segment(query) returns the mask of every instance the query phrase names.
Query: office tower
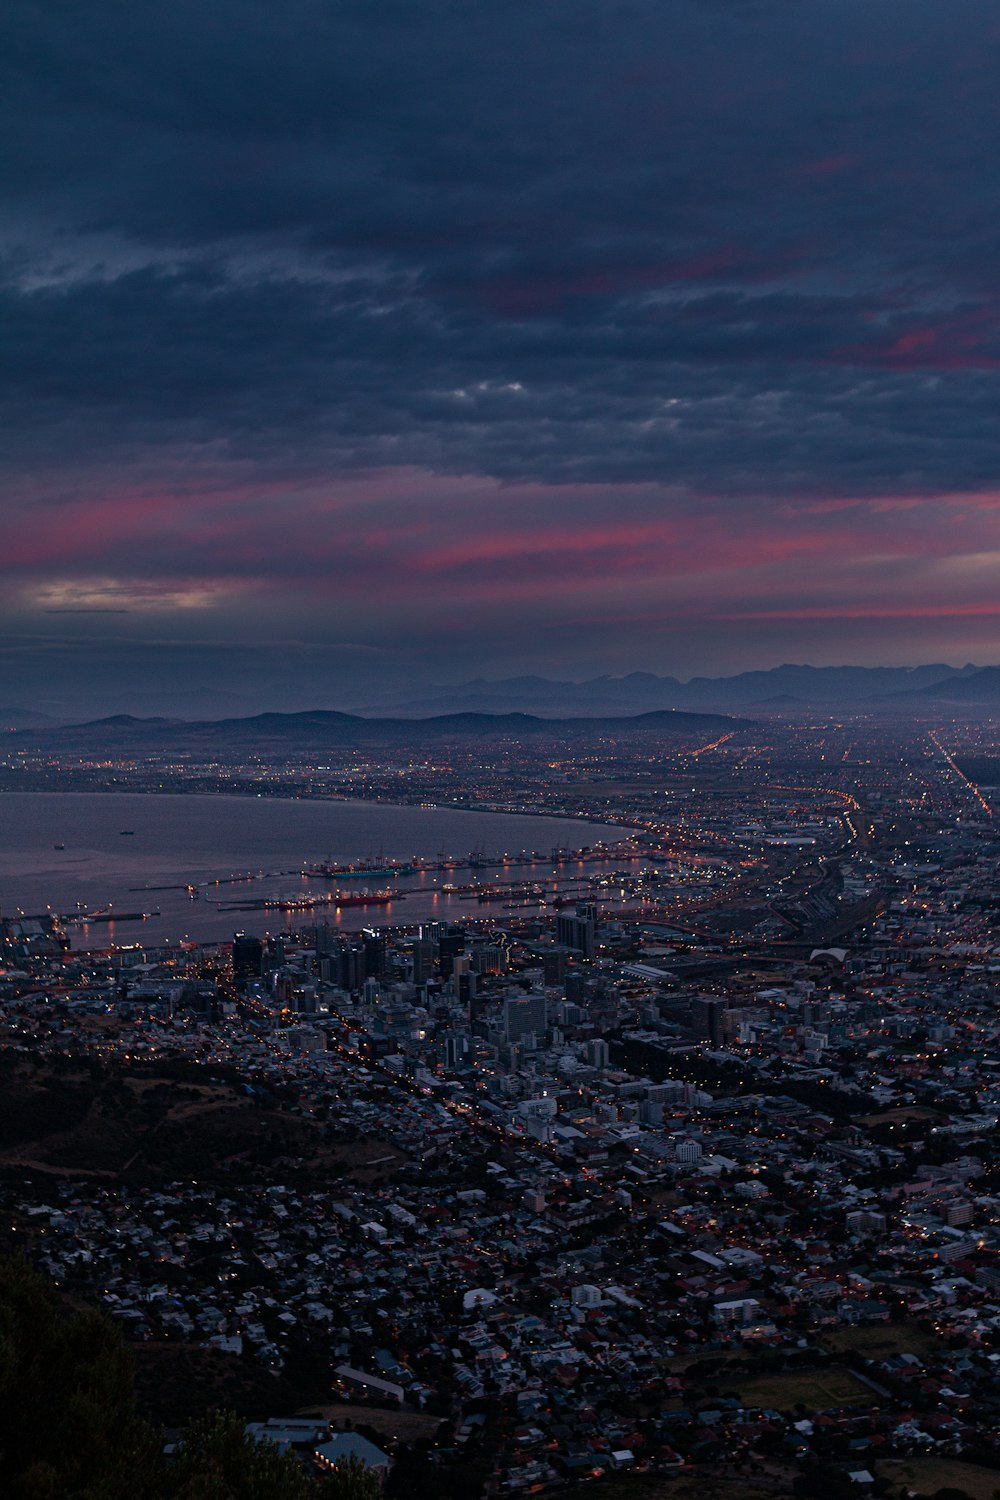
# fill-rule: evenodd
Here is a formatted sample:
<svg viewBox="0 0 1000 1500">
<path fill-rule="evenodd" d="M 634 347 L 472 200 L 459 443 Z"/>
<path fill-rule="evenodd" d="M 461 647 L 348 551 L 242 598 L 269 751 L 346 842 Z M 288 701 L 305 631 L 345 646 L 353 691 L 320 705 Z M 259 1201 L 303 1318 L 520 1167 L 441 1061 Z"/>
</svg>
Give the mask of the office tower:
<svg viewBox="0 0 1000 1500">
<path fill-rule="evenodd" d="M 351 993 L 359 992 L 363 986 L 365 977 L 366 954 L 364 946 L 358 942 L 343 946 L 339 955 L 339 987 Z"/>
<path fill-rule="evenodd" d="M 260 977 L 262 972 L 263 945 L 260 939 L 241 932 L 234 934 L 232 945 L 232 960 L 234 981 L 243 982 L 252 977 Z"/>
<path fill-rule="evenodd" d="M 547 1027 L 546 1002 L 544 994 L 534 994 L 523 996 L 507 996 L 504 1001 L 504 1038 L 508 1043 L 516 1042 L 529 1035 L 537 1037 L 543 1036 Z"/>
<path fill-rule="evenodd" d="M 470 1042 L 468 1037 L 460 1033 L 447 1033 L 444 1038 L 445 1058 L 445 1066 L 452 1070 L 468 1067 L 470 1047 Z"/>
<path fill-rule="evenodd" d="M 584 959 L 592 961 L 596 950 L 595 937 L 596 921 L 595 908 L 591 906 L 579 906 L 575 914 L 559 913 L 556 922 L 556 939 L 558 944 L 581 955 Z"/>
<path fill-rule="evenodd" d="M 587 999 L 588 991 L 587 975 L 579 968 L 570 968 L 566 970 L 564 990 L 565 996 L 568 1003 L 582 1006 Z"/>
<path fill-rule="evenodd" d="M 447 930 L 441 933 L 438 939 L 438 952 L 441 976 L 445 979 L 449 978 L 453 971 L 455 957 L 465 952 L 466 938 L 465 929 L 459 926 L 449 926 Z"/>
<path fill-rule="evenodd" d="M 417 985 L 423 984 L 432 975 L 434 968 L 434 943 L 428 939 L 418 938 L 411 943 L 412 971 L 413 983 Z"/>
<path fill-rule="evenodd" d="M 386 970 L 386 940 L 384 934 L 377 929 L 365 928 L 362 933 L 364 953 L 365 977 L 382 978 Z"/>
<path fill-rule="evenodd" d="M 333 953 L 339 948 L 341 937 L 338 929 L 325 922 L 315 928 L 315 950 L 318 956 Z"/>
<path fill-rule="evenodd" d="M 473 968 L 478 974 L 500 976 L 506 972 L 507 964 L 507 957 L 505 949 L 499 943 L 480 943 L 473 948 L 471 956 Z"/>
<path fill-rule="evenodd" d="M 542 957 L 544 982 L 548 985 L 562 985 L 566 973 L 567 959 L 566 949 L 560 947 L 556 947 L 545 950 Z"/>
<path fill-rule="evenodd" d="M 477 977 L 474 971 L 466 971 L 456 976 L 456 984 L 457 996 L 460 1003 L 470 1005 L 475 1000 L 477 993 Z"/>
<path fill-rule="evenodd" d="M 724 998 L 706 995 L 696 997 L 693 1003 L 692 1009 L 696 1025 L 701 1036 L 705 1037 L 713 1047 L 722 1045 L 726 1038 L 726 1014 L 728 1010 L 728 1003 Z"/>
</svg>

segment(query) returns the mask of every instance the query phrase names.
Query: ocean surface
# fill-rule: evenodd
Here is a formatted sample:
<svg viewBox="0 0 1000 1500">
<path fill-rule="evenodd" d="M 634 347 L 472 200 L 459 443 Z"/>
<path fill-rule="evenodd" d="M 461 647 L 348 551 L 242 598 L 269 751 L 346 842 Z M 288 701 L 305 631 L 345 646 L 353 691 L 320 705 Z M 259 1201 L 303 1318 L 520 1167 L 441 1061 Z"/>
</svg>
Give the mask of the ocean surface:
<svg viewBox="0 0 1000 1500">
<path fill-rule="evenodd" d="M 290 800 L 271 798 L 100 793 L 1 793 L 0 798 L 0 915 L 118 911 L 117 919 L 69 926 L 73 948 L 99 948 L 131 942 L 224 941 L 237 929 L 259 934 L 325 921 L 351 932 L 367 925 L 408 925 L 430 920 L 500 919 L 510 911 L 506 897 L 486 905 L 440 889 L 443 884 L 525 879 L 571 891 L 584 872 L 575 864 L 552 865 L 549 851 L 617 841 L 626 830 L 573 820 L 358 802 Z M 342 864 L 371 860 L 464 859 L 473 851 L 511 858 L 508 869 L 427 870 L 408 877 L 328 881 L 302 872 L 327 860 Z M 391 905 L 320 907 L 312 914 L 240 908 L 263 899 L 291 899 L 338 890 L 372 891 L 389 887 L 395 892 Z M 544 865 L 525 863 L 536 850 L 547 857 Z M 148 913 L 145 920 L 130 919 L 133 913 Z M 183 887 L 198 886 L 197 899 Z"/>
</svg>

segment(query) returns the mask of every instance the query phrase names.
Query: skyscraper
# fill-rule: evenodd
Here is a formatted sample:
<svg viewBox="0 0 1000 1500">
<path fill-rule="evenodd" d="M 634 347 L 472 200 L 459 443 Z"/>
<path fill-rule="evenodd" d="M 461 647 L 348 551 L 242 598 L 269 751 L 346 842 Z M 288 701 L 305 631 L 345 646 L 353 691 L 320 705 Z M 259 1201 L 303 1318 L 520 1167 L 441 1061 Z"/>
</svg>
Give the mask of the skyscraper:
<svg viewBox="0 0 1000 1500">
<path fill-rule="evenodd" d="M 577 907 L 576 914 L 559 913 L 556 922 L 556 937 L 557 943 L 579 954 L 585 959 L 592 961 L 595 955 L 596 912 L 594 906 L 582 905 Z"/>
<path fill-rule="evenodd" d="M 262 970 L 263 945 L 260 939 L 241 932 L 234 933 L 232 945 L 232 960 L 234 981 L 243 982 L 252 977 L 260 977 Z"/>
</svg>

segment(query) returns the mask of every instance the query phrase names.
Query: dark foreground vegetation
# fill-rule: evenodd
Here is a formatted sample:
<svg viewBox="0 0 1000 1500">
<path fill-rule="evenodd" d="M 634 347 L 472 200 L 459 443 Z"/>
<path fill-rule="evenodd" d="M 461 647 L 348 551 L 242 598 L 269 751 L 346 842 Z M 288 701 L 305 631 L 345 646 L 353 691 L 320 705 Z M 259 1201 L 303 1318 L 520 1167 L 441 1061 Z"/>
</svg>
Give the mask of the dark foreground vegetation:
<svg viewBox="0 0 1000 1500">
<path fill-rule="evenodd" d="M 257 1445 L 246 1437 L 242 1418 L 229 1411 L 212 1411 L 190 1426 L 174 1453 L 165 1452 L 163 1435 L 137 1414 L 133 1403 L 131 1359 L 118 1330 L 100 1311 L 63 1306 L 39 1273 L 18 1256 L 0 1257 L 0 1490 L 7 1500 L 372 1500 L 381 1493 L 375 1477 L 361 1467 L 347 1467 L 318 1479 L 294 1455 L 280 1456 L 274 1447 Z"/>
</svg>

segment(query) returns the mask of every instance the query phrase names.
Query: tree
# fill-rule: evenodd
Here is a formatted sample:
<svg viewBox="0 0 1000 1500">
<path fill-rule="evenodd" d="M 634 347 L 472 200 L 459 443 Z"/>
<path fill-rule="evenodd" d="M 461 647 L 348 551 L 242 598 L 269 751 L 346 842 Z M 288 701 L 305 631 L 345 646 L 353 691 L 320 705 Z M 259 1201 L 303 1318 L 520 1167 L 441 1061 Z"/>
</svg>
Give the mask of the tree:
<svg viewBox="0 0 1000 1500">
<path fill-rule="evenodd" d="M 219 1411 L 197 1420 L 187 1430 L 178 1453 L 167 1469 L 165 1489 L 171 1500 L 308 1500 L 316 1494 L 315 1486 L 294 1456 L 281 1454 L 273 1444 L 257 1442 L 247 1435 L 243 1420 L 233 1412 Z"/>
<path fill-rule="evenodd" d="M 186 1433 L 181 1448 L 167 1469 L 163 1493 L 166 1500 L 379 1500 L 382 1490 L 376 1474 L 353 1456 L 317 1481 L 293 1454 L 281 1454 L 272 1443 L 259 1443 L 247 1434 L 242 1418 L 230 1411 L 217 1411 L 193 1423 Z"/>
<path fill-rule="evenodd" d="M 381 1500 L 382 1488 L 377 1475 L 361 1461 L 352 1455 L 345 1463 L 341 1463 L 324 1479 L 321 1492 L 321 1500 Z"/>
<path fill-rule="evenodd" d="M 173 1459 L 163 1460 L 161 1434 L 136 1415 L 133 1404 L 131 1359 L 117 1326 L 99 1310 L 64 1308 L 43 1276 L 20 1256 L 0 1257 L 0 1478 L 4 1500 L 377 1500 L 382 1493 L 376 1474 L 354 1458 L 317 1480 L 296 1458 L 247 1436 L 242 1418 L 233 1412 L 212 1412 L 192 1424 Z"/>
<path fill-rule="evenodd" d="M 91 1309 L 62 1314 L 44 1277 L 19 1256 L 0 1257 L 0 1465 L 7 1497 L 40 1500 L 52 1497 L 100 1496 L 102 1500 L 124 1500 L 135 1493 L 135 1476 L 155 1464 L 159 1448 L 152 1430 L 136 1417 L 132 1407 L 131 1362 L 119 1332 L 105 1316 Z"/>
</svg>

